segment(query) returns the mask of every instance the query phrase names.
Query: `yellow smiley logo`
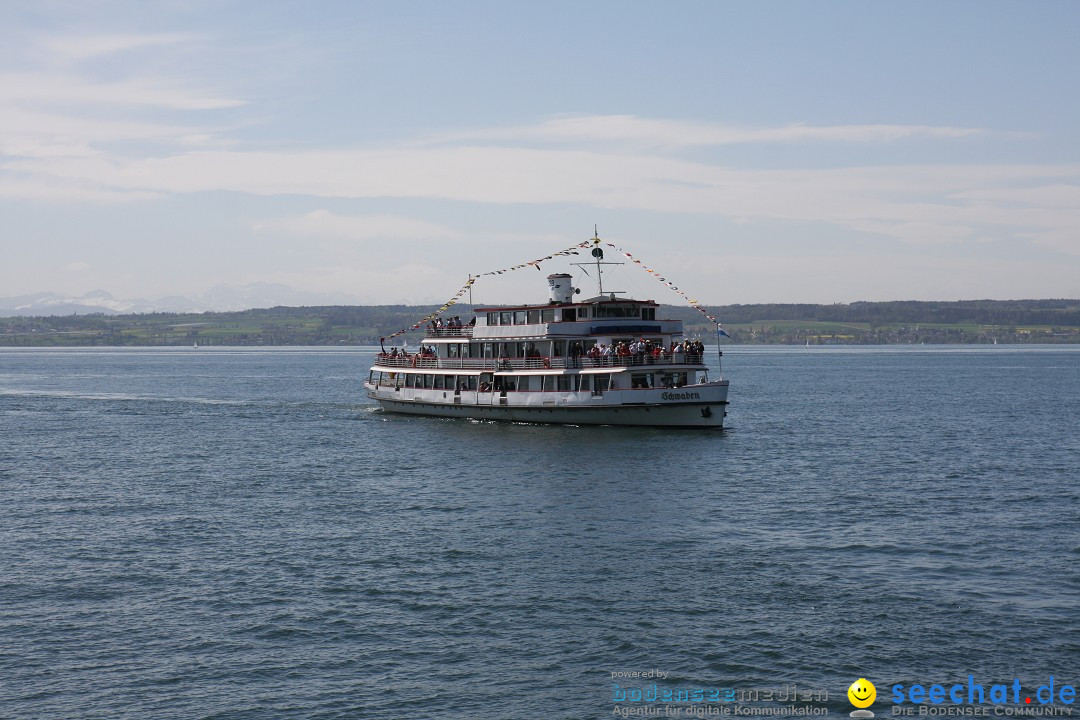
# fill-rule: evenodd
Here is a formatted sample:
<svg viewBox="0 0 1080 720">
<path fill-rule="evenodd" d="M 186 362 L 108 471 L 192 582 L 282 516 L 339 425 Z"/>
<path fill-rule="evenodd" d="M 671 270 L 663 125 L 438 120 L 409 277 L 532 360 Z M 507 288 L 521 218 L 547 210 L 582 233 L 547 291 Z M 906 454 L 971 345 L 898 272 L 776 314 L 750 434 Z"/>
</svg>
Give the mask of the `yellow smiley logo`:
<svg viewBox="0 0 1080 720">
<path fill-rule="evenodd" d="M 864 678 L 859 678 L 848 689 L 848 697 L 853 706 L 857 708 L 866 708 L 872 704 L 876 698 L 876 689 L 874 685 Z"/>
</svg>

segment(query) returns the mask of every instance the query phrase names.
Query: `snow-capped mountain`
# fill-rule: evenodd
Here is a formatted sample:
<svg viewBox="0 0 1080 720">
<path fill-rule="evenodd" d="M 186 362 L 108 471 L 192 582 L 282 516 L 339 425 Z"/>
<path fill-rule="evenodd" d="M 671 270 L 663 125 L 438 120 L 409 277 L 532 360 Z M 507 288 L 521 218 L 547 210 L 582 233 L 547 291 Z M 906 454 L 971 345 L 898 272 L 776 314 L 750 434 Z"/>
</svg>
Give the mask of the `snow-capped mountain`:
<svg viewBox="0 0 1080 720">
<path fill-rule="evenodd" d="M 69 296 L 51 292 L 45 292 L 9 297 L 0 297 L 0 317 L 65 315 L 99 313 L 112 315 L 133 313 L 230 311 L 280 306 L 340 305 L 355 302 L 340 293 L 315 293 L 297 290 L 285 285 L 270 283 L 254 283 L 241 286 L 217 285 L 207 292 L 193 297 L 179 296 L 168 296 L 155 299 L 119 299 L 104 290 L 95 290 L 80 296 Z"/>
</svg>

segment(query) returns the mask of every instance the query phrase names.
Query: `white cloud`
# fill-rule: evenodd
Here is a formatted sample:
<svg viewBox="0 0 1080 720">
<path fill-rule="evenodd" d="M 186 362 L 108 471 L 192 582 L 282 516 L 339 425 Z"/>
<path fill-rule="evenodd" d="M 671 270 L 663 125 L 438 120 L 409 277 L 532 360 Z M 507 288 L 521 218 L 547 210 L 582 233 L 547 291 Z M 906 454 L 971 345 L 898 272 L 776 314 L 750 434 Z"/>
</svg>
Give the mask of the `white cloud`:
<svg viewBox="0 0 1080 720">
<path fill-rule="evenodd" d="M 74 202 L 104 205 L 142 201 L 161 197 L 161 193 L 136 190 L 120 190 L 104 187 L 99 184 L 61 178 L 42 176 L 29 177 L 16 173 L 5 172 L 0 165 L 0 198 L 35 201 L 54 204 Z"/>
<path fill-rule="evenodd" d="M 104 155 L 103 145 L 129 155 L 132 143 L 151 143 L 197 147 L 225 146 L 219 130 L 187 124 L 186 117 L 195 112 L 215 111 L 245 105 L 245 101 L 194 86 L 193 82 L 139 71 L 144 65 L 132 63 L 127 77 L 105 79 L 84 66 L 89 58 L 142 48 L 183 47 L 195 39 L 181 34 L 58 36 L 39 40 L 38 45 L 48 51 L 48 60 L 53 66 L 59 58 L 64 69 L 43 69 L 0 72 L 0 155 L 27 157 L 91 157 Z M 144 119 L 167 117 L 177 118 L 183 114 L 184 120 Z"/>
<path fill-rule="evenodd" d="M 157 34 L 116 34 L 94 35 L 60 35 L 40 39 L 40 46 L 57 59 L 82 61 L 101 56 L 142 48 L 177 44 L 191 41 L 194 37 L 186 34 L 170 33 Z"/>
<path fill-rule="evenodd" d="M 164 157 L 125 161 L 97 157 L 39 158 L 7 162 L 9 170 L 123 192 L 178 193 L 230 191 L 264 195 L 296 195 L 335 198 L 438 198 L 479 203 L 576 204 L 613 209 L 718 215 L 751 221 L 763 219 L 831 223 L 919 243 L 955 242 L 994 227 L 997 234 L 1051 238 L 1080 234 L 1080 218 L 1071 209 L 1040 206 L 1036 201 L 1050 193 L 1057 205 L 1069 198 L 1068 181 L 1080 177 L 1078 165 L 999 165 L 885 166 L 811 170 L 742 170 L 651 155 L 488 147 L 291 152 L 194 152 Z M 402 226 L 399 219 L 342 219 L 328 213 L 291 221 L 293 231 L 319 228 L 321 233 L 339 236 L 377 232 L 443 232 L 427 226 Z"/>
<path fill-rule="evenodd" d="M 556 117 L 535 125 L 443 135 L 428 139 L 432 144 L 453 141 L 532 141 L 574 143 L 627 143 L 651 147 L 659 146 L 672 148 L 753 143 L 835 142 L 879 143 L 919 137 L 952 139 L 987 134 L 985 129 L 934 126 L 881 124 L 820 126 L 793 124 L 776 127 L 742 127 L 720 124 L 644 118 L 628 115 Z"/>
<path fill-rule="evenodd" d="M 361 241 L 366 240 L 435 240 L 458 239 L 462 234 L 450 228 L 438 224 L 412 218 L 385 214 L 342 216 L 334 214 L 324 208 L 300 215 L 258 222 L 253 228 L 258 232 L 277 232 L 295 236 L 327 238 Z"/>
<path fill-rule="evenodd" d="M 120 119 L 116 120 L 89 118 L 49 111 L 31 110 L 14 107 L 0 110 L 0 154 L 27 157 L 99 156 L 103 154 L 99 147 L 105 144 L 136 141 L 168 142 L 183 145 L 208 144 L 214 141 L 214 134 L 209 132 L 196 132 L 194 127 Z"/>
<path fill-rule="evenodd" d="M 102 81 L 71 74 L 36 72 L 8 72 L 0 74 L 0 105 L 57 105 L 153 107 L 183 110 L 203 110 L 235 107 L 246 104 L 243 100 L 218 96 L 191 88 L 167 78 L 136 78 L 117 81 Z"/>
</svg>

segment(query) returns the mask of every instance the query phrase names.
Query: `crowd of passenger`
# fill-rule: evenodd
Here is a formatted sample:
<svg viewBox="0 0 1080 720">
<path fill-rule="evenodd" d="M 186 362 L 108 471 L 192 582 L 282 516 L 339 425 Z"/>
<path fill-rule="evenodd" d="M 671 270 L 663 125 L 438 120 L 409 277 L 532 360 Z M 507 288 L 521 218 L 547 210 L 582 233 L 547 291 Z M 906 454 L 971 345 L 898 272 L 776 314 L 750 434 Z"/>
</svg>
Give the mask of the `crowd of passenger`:
<svg viewBox="0 0 1080 720">
<path fill-rule="evenodd" d="M 592 367 L 615 366 L 633 366 L 672 363 L 701 363 L 704 355 L 704 345 L 698 340 L 689 340 L 681 342 L 672 342 L 668 347 L 650 340 L 639 339 L 634 341 L 608 344 L 593 344 L 586 352 L 580 342 L 573 342 L 569 349 L 568 367 L 581 367 L 586 363 Z M 388 352 L 380 353 L 380 357 L 393 359 L 402 358 L 436 359 L 436 347 L 421 345 L 417 352 L 411 355 L 404 349 L 393 348 Z M 526 359 L 547 363 L 535 346 L 530 343 L 524 353 Z M 512 359 L 504 355 L 499 358 L 500 367 L 510 368 Z"/>
<path fill-rule="evenodd" d="M 475 327 L 476 319 L 474 316 L 467 324 L 463 323 L 459 316 L 455 316 L 451 318 L 446 318 L 438 317 L 428 324 L 427 329 L 435 334 L 440 334 L 439 331 L 447 331 L 460 330 L 467 327 Z M 441 334 L 461 334 L 451 332 Z"/>
<path fill-rule="evenodd" d="M 383 359 L 396 360 L 400 360 L 404 362 L 411 362 L 414 367 L 418 365 L 421 361 L 437 361 L 436 347 L 432 346 L 425 346 L 421 345 L 416 353 L 411 354 L 404 348 L 392 348 L 388 351 L 380 352 L 377 357 Z M 400 365 L 403 363 L 400 362 L 391 364 Z"/>
<path fill-rule="evenodd" d="M 654 343 L 650 340 L 639 339 L 629 343 L 625 342 L 614 343 L 610 345 L 603 343 L 591 346 L 584 354 L 593 366 L 634 365 L 645 365 L 675 362 L 698 363 L 702 361 L 704 353 L 704 346 L 699 340 L 672 342 L 667 348 L 661 343 Z M 576 365 L 582 355 L 580 343 L 573 343 L 570 354 Z"/>
</svg>

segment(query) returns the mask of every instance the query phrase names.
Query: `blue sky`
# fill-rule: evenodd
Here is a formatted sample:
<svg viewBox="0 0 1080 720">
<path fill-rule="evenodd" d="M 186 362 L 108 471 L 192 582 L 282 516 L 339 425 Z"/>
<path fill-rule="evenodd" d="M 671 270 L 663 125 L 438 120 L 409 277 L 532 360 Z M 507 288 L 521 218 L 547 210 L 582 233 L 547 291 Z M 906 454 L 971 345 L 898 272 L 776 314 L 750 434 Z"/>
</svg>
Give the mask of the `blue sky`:
<svg viewBox="0 0 1080 720">
<path fill-rule="evenodd" d="M 0 4 L 0 297 L 46 290 L 77 294 L 100 288 L 125 298 L 201 293 L 218 284 L 279 283 L 335 301 L 363 303 L 442 303 L 468 276 L 541 257 L 591 236 L 596 223 L 603 239 L 624 247 L 706 303 L 843 302 L 858 300 L 1080 297 L 1080 3 L 1070 2 L 543 2 L 45 2 Z M 544 298 L 543 277 L 525 269 L 477 286 L 477 301 L 532 301 Z M 681 300 L 637 268 L 623 267 L 611 282 L 662 302 Z M 543 269 L 562 272 L 568 266 L 550 260 Z"/>
</svg>

